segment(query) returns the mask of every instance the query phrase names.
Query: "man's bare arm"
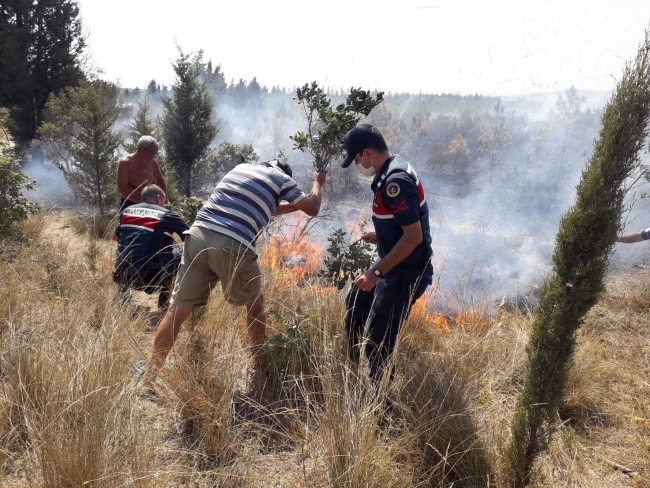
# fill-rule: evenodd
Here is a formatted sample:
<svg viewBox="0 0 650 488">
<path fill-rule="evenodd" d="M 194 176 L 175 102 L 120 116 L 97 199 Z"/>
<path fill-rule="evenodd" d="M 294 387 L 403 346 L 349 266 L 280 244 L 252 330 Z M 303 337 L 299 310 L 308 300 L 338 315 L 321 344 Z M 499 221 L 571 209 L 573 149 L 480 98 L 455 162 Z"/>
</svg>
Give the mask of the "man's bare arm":
<svg viewBox="0 0 650 488">
<path fill-rule="evenodd" d="M 640 242 L 644 240 L 642 236 L 641 232 L 637 232 L 621 236 L 618 238 L 618 242 L 625 243 L 633 243 Z"/>
<path fill-rule="evenodd" d="M 155 159 L 152 160 L 153 164 L 153 173 L 155 184 L 158 186 L 166 193 L 167 189 L 166 187 L 166 183 L 165 179 L 160 170 L 158 163 Z"/>
<path fill-rule="evenodd" d="M 290 204 L 287 202 L 280 202 L 280 203 L 272 215 L 274 216 L 278 216 L 294 212 L 298 210 L 295 205 Z"/>
<path fill-rule="evenodd" d="M 321 202 L 322 202 L 321 189 L 326 180 L 326 172 L 322 171 L 313 174 L 313 183 L 311 191 L 306 197 L 293 204 L 296 210 L 299 210 L 310 216 L 317 216 L 320 210 Z"/>
</svg>

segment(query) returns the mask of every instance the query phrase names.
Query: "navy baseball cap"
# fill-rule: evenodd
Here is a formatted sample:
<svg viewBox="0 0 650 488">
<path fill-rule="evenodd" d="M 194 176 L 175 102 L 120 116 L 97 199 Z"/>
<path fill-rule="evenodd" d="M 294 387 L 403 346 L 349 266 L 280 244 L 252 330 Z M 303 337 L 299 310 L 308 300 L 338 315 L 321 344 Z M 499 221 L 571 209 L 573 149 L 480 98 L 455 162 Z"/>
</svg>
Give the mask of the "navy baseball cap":
<svg viewBox="0 0 650 488">
<path fill-rule="evenodd" d="M 356 155 L 363 152 L 363 150 L 369 147 L 386 147 L 386 143 L 383 136 L 378 129 L 370 124 L 359 124 L 348 132 L 344 137 L 344 142 L 348 153 L 341 165 L 342 168 L 347 168 L 354 159 Z"/>
</svg>

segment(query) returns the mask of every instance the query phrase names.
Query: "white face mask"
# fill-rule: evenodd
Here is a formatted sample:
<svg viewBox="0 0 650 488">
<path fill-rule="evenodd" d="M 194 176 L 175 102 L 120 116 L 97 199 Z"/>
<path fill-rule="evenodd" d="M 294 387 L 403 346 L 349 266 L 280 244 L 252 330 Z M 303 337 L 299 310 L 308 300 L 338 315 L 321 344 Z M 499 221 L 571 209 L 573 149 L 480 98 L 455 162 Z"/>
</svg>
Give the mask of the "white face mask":
<svg viewBox="0 0 650 488">
<path fill-rule="evenodd" d="M 365 168 L 363 165 L 365 155 L 364 154 L 360 163 L 355 163 L 355 167 L 359 174 L 366 177 L 371 177 L 375 176 L 376 172 L 375 168 L 371 165 L 369 168 Z"/>
</svg>

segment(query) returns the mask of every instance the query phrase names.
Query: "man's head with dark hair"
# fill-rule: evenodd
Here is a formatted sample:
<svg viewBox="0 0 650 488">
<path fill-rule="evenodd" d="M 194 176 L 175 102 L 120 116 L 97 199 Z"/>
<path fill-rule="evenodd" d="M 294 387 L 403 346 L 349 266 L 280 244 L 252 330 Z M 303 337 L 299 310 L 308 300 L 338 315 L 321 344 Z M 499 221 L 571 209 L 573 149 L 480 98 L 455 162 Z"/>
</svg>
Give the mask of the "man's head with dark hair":
<svg viewBox="0 0 650 488">
<path fill-rule="evenodd" d="M 166 201 L 166 196 L 164 191 L 157 185 L 152 184 L 147 186 L 142 190 L 141 195 L 141 201 L 143 202 L 157 204 L 157 198 L 161 197 Z"/>
<path fill-rule="evenodd" d="M 379 153 L 387 152 L 388 148 L 384 138 L 380 131 L 375 127 L 369 124 L 359 124 L 348 132 L 344 137 L 344 141 L 347 151 L 347 155 L 341 166 L 346 169 L 358 154 L 362 154 L 365 149 L 371 149 Z"/>
<path fill-rule="evenodd" d="M 278 168 L 280 170 L 290 177 L 292 177 L 292 170 L 288 163 L 275 159 L 267 162 L 268 165 Z"/>
</svg>

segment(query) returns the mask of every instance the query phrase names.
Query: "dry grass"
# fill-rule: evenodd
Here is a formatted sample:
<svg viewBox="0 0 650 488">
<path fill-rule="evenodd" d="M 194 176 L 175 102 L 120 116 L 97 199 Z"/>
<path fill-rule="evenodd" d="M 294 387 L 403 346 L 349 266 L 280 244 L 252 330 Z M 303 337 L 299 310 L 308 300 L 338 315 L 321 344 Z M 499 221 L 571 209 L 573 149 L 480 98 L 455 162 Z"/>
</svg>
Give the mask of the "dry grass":
<svg viewBox="0 0 650 488">
<path fill-rule="evenodd" d="M 348 363 L 342 326 L 343 308 L 340 292 L 305 283 L 298 286 L 278 268 L 269 272 L 265 286 L 271 338 L 261 353 L 262 371 L 250 374 L 250 352 L 243 347 L 243 310 L 226 305 L 217 291 L 206 309 L 187 323 L 157 383 L 154 401 L 135 397 L 131 378 L 133 365 L 149 356 L 156 320 L 154 298 L 134 293 L 136 309 L 119 309 L 111 279 L 114 249 L 112 243 L 72 232 L 77 216 L 61 214 L 35 217 L 24 224 L 23 238 L 0 256 L 0 486 L 277 486 L 342 487 L 375 486 L 502 487 L 503 449 L 508 442 L 510 417 L 522 379 L 526 340 L 532 318 L 512 311 L 490 316 L 487 309 L 463 310 L 451 319 L 416 309 L 404 329 L 395 359 L 396 379 L 374 391 L 363 366 Z M 637 269 L 628 277 L 614 277 L 582 330 L 564 407 L 557 418 L 561 426 L 548 453 L 541 458 L 535 470 L 534 487 L 647 487 L 650 458 L 650 273 Z"/>
</svg>

